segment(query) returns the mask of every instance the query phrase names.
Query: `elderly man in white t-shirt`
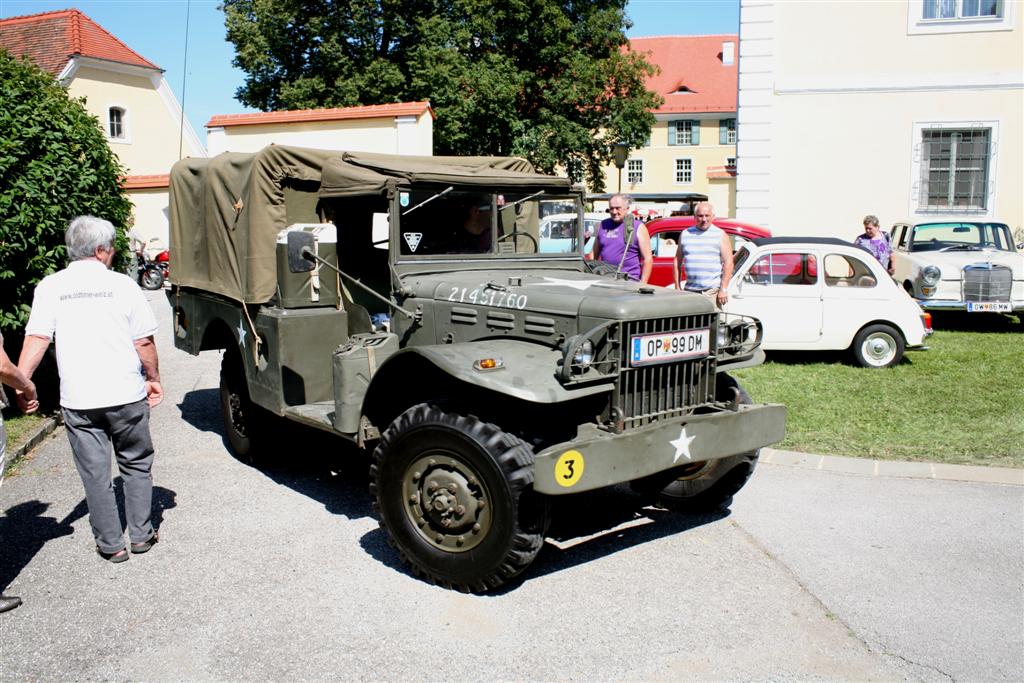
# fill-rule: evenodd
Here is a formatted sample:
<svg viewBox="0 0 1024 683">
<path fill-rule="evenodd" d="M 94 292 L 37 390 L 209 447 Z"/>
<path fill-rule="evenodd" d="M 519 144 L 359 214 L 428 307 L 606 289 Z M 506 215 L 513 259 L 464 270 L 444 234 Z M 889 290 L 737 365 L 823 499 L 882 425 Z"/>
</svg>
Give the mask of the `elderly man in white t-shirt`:
<svg viewBox="0 0 1024 683">
<path fill-rule="evenodd" d="M 99 555 L 110 562 L 121 562 L 129 558 L 110 476 L 110 452 L 113 447 L 122 479 L 131 553 L 146 553 L 159 539 L 151 522 L 153 449 L 149 427 L 150 408 L 159 404 L 163 397 L 154 337 L 157 327 L 154 315 L 140 288 L 127 276 L 110 270 L 115 254 L 115 229 L 109 221 L 83 215 L 70 222 L 65 238 L 71 262 L 67 268 L 43 279 L 36 288 L 19 367 L 30 378 L 52 339 L 56 341 L 62 412 L 75 463 L 84 484 L 91 523 Z"/>
</svg>

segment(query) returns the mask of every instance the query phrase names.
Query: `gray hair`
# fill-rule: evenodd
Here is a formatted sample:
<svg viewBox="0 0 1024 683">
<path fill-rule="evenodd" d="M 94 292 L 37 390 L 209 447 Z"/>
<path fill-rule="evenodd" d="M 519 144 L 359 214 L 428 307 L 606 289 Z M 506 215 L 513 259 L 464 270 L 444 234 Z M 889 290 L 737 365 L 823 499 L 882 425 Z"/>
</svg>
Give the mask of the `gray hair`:
<svg viewBox="0 0 1024 683">
<path fill-rule="evenodd" d="M 694 216 L 702 206 L 706 206 L 713 216 L 714 214 L 714 209 L 712 203 L 709 201 L 701 201 L 694 205 L 693 210 Z"/>
<path fill-rule="evenodd" d="M 872 225 L 878 228 L 879 224 L 879 220 L 877 216 L 871 214 L 864 216 L 863 223 L 865 225 Z"/>
<path fill-rule="evenodd" d="M 624 205 L 624 209 L 628 209 L 632 204 L 632 199 L 629 194 L 621 193 L 617 193 L 610 196 L 609 199 L 609 207 L 611 200 L 617 197 L 623 201 Z"/>
<path fill-rule="evenodd" d="M 71 262 L 94 257 L 96 250 L 101 247 L 107 250 L 113 250 L 116 236 L 116 230 L 111 222 L 92 216 L 85 215 L 74 218 L 70 223 L 65 234 L 65 241 Z"/>
</svg>

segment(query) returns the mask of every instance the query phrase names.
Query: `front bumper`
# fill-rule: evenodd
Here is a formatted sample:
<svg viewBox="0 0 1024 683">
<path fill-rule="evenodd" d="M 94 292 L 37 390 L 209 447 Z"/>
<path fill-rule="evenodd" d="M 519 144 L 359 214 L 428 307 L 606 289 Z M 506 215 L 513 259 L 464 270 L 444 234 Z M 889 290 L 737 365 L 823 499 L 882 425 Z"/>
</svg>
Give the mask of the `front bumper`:
<svg viewBox="0 0 1024 683">
<path fill-rule="evenodd" d="M 753 405 L 740 405 L 736 411 L 726 410 L 700 415 L 689 415 L 662 421 L 643 428 L 620 434 L 611 434 L 592 425 L 582 426 L 576 439 L 547 448 L 536 455 L 534 470 L 534 490 L 549 495 L 561 495 L 581 492 L 629 481 L 692 463 L 718 459 L 753 450 L 781 441 L 785 433 L 786 407 L 776 404 Z"/>
<path fill-rule="evenodd" d="M 922 308 L 930 311 L 934 310 L 945 311 L 966 311 L 968 306 L 968 302 L 960 300 L 939 300 L 917 299 Z M 1010 308 L 1010 312 L 1016 312 L 1024 310 L 1024 301 L 1009 301 Z M 973 303 L 992 303 L 990 302 L 970 302 Z"/>
</svg>

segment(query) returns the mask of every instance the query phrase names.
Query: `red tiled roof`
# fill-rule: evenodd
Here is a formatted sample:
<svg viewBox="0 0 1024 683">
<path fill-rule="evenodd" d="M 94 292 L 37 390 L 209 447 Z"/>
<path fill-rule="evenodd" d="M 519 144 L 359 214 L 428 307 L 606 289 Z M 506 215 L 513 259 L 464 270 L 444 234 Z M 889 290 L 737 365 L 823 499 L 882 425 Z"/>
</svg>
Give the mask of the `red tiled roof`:
<svg viewBox="0 0 1024 683">
<path fill-rule="evenodd" d="M 145 59 L 76 8 L 59 11 L 0 19 L 0 46 L 16 57 L 26 56 L 46 71 L 56 76 L 62 71 L 71 57 L 82 56 L 159 70 L 158 66 Z"/>
<path fill-rule="evenodd" d="M 707 178 L 712 179 L 735 178 L 737 174 L 736 166 L 726 165 L 721 166 L 709 166 L 707 169 Z"/>
<path fill-rule="evenodd" d="M 130 175 L 123 178 L 123 187 L 127 190 L 169 188 L 169 174 L 155 174 L 153 175 Z"/>
<path fill-rule="evenodd" d="M 660 67 L 660 73 L 648 79 L 647 87 L 665 98 L 665 103 L 653 113 L 660 114 L 695 112 L 733 112 L 737 110 L 738 36 L 734 34 L 725 35 L 644 37 L 630 39 L 629 47 L 632 51 L 645 54 L 647 61 Z M 734 44 L 733 65 L 724 65 L 722 59 L 723 45 L 726 41 Z M 677 92 L 684 87 L 691 91 L 684 93 Z"/>
<path fill-rule="evenodd" d="M 326 121 L 420 115 L 428 111 L 434 117 L 433 111 L 428 101 L 358 106 L 341 108 L 294 110 L 224 115 L 213 116 L 206 124 L 206 128 L 217 127 L 227 127 L 247 125 L 260 125 L 284 123 Z"/>
</svg>

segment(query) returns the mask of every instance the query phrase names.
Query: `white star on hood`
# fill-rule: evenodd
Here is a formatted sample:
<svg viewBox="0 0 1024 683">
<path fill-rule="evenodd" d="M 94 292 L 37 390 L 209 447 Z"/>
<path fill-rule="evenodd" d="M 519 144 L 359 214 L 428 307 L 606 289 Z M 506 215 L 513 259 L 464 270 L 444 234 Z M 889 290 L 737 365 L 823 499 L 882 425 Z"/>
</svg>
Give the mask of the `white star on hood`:
<svg viewBox="0 0 1024 683">
<path fill-rule="evenodd" d="M 239 325 L 237 329 L 239 341 L 240 345 L 244 347 L 245 343 L 245 337 L 247 333 L 246 329 L 244 328 L 243 321 L 240 319 Z"/>
<path fill-rule="evenodd" d="M 547 277 L 543 277 L 544 282 L 540 282 L 528 283 L 534 285 L 545 285 L 552 284 L 558 286 L 563 286 L 582 291 L 594 285 L 599 284 L 599 279 L 587 280 L 565 279 Z"/>
</svg>

